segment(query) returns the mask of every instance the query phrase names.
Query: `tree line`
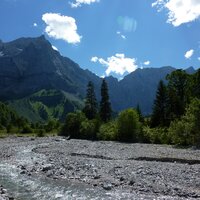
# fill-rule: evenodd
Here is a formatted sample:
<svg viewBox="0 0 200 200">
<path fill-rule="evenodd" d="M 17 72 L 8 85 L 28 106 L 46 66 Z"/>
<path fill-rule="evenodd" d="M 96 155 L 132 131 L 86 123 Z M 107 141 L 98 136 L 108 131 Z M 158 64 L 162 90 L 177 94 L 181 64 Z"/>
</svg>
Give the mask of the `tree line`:
<svg viewBox="0 0 200 200">
<path fill-rule="evenodd" d="M 103 78 L 101 89 L 101 100 L 98 107 L 98 105 L 95 94 L 94 86 L 92 82 L 88 82 L 87 91 L 85 102 L 85 106 L 82 111 L 68 114 L 66 120 L 65 124 L 61 132 L 61 135 L 68 135 L 72 138 L 108 140 L 115 140 L 125 142 L 139 142 L 164 144 L 187 145 L 193 145 L 200 146 L 200 70 L 193 74 L 189 74 L 182 70 L 177 70 L 169 74 L 164 81 L 162 80 L 159 82 L 153 107 L 153 111 L 151 116 L 143 116 L 139 105 L 135 108 L 130 108 L 120 112 L 117 117 L 113 117 L 109 95 L 108 86 L 105 80 Z"/>
<path fill-rule="evenodd" d="M 34 133 L 38 135 L 38 136 L 42 136 L 46 133 L 52 132 L 53 131 L 58 132 L 58 131 L 60 127 L 60 122 L 54 119 L 52 119 L 44 123 L 34 122 L 36 123 L 31 122 L 27 119 L 22 116 L 20 116 L 9 106 L 4 103 L 0 102 L 0 135 L 3 134 L 14 134 L 18 133 L 23 134 L 29 133 L 30 134 Z"/>
<path fill-rule="evenodd" d="M 160 81 L 157 89 L 156 98 L 154 102 L 153 111 L 150 122 L 150 126 L 155 132 L 159 130 L 165 134 L 165 140 L 169 143 L 183 145 L 200 145 L 200 68 L 193 74 L 189 74 L 182 70 L 177 70 L 166 76 L 166 80 L 167 80 L 166 84 L 162 81 Z M 157 139 L 159 138 L 160 142 L 163 142 L 161 138 L 161 134 L 157 133 Z"/>
<path fill-rule="evenodd" d="M 114 140 L 126 142 L 136 142 L 140 136 L 141 123 L 140 120 L 142 117 L 139 106 L 136 111 L 136 109 L 128 109 L 120 113 L 117 118 L 113 117 L 111 105 L 109 97 L 109 93 L 108 86 L 105 79 L 103 78 L 101 88 L 101 99 L 98 106 L 98 103 L 96 97 L 93 83 L 90 81 L 87 86 L 87 89 L 85 101 L 85 106 L 82 111 L 78 111 L 73 113 L 68 113 L 65 124 L 61 131 L 61 135 L 69 136 L 72 138 L 80 139 L 103 140 Z"/>
<path fill-rule="evenodd" d="M 60 135 L 69 136 L 72 138 L 96 140 L 109 140 L 125 142 L 139 142 L 148 143 L 169 144 L 182 145 L 186 146 L 191 145 L 200 146 L 200 69 L 193 74 L 189 74 L 182 70 L 177 70 L 166 76 L 166 80 L 161 80 L 158 85 L 153 106 L 153 111 L 151 116 L 143 116 L 139 105 L 135 108 L 130 108 L 122 111 L 116 116 L 113 111 L 109 97 L 109 89 L 105 79 L 102 80 L 101 91 L 101 97 L 100 102 L 98 102 L 95 94 L 94 84 L 90 81 L 87 86 L 85 101 L 85 105 L 83 109 L 72 113 L 68 113 L 65 121 L 63 125 L 58 121 L 53 118 L 45 123 L 33 123 L 18 115 L 14 110 L 4 103 L 0 103 L 0 132 L 13 133 L 35 133 L 39 136 L 43 136 L 44 133 L 55 132 L 59 132 Z"/>
</svg>

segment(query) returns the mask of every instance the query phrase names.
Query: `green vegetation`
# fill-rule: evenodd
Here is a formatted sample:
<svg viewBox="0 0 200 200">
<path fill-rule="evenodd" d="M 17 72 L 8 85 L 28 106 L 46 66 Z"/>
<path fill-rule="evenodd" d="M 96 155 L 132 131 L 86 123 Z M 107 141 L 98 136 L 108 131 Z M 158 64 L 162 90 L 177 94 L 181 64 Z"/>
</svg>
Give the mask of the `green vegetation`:
<svg viewBox="0 0 200 200">
<path fill-rule="evenodd" d="M 167 125 L 168 124 L 167 113 L 167 106 L 168 102 L 167 89 L 163 81 L 161 80 L 159 83 L 156 95 L 156 98 L 154 102 L 153 113 L 151 119 L 151 126 L 154 127 L 159 126 L 163 127 Z"/>
<path fill-rule="evenodd" d="M 43 134 L 41 135 L 45 135 L 51 133 L 56 133 L 59 131 L 60 127 L 60 122 L 56 120 L 53 119 L 48 121 L 45 123 L 33 123 L 29 122 L 26 118 L 22 117 L 19 116 L 10 106 L 0 102 L 0 137 L 5 136 L 9 134 L 16 134 L 20 136 L 24 136 L 28 134 L 31 136 L 36 135 L 41 133 L 42 130 Z"/>
<path fill-rule="evenodd" d="M 83 110 L 83 113 L 84 111 L 86 117 L 91 120 L 95 118 L 98 110 L 97 106 L 97 102 L 94 90 L 94 86 L 92 82 L 90 80 L 87 87 L 87 92 L 86 97 L 85 106 Z"/>
<path fill-rule="evenodd" d="M 119 115 L 117 121 L 118 135 L 118 139 L 119 141 L 128 142 L 135 142 L 139 141 L 137 139 L 140 132 L 140 126 L 139 117 L 137 111 L 133 109 L 129 109 L 122 111 Z"/>
<path fill-rule="evenodd" d="M 106 82 L 105 79 L 103 79 L 101 87 L 101 98 L 100 107 L 100 111 L 99 113 L 102 121 L 104 122 L 108 122 L 111 118 L 112 113 L 111 104 L 109 98 L 108 87 Z"/>
<path fill-rule="evenodd" d="M 193 145 L 200 146 L 200 99 L 194 98 L 196 99 L 193 99 L 187 109 L 185 115 L 182 116 L 180 120 L 176 120 L 173 122 L 171 124 L 169 128 L 169 132 L 171 135 L 171 136 L 173 143 L 180 145 Z"/>
<path fill-rule="evenodd" d="M 127 109 L 121 112 L 113 118 L 111 118 L 111 105 L 109 99 L 109 95 L 107 83 L 103 79 L 101 90 L 101 97 L 99 114 L 96 111 L 96 98 L 95 98 L 93 85 L 90 81 L 88 88 L 85 108 L 87 107 L 91 109 L 92 117 L 85 112 L 71 113 L 67 115 L 67 119 L 63 128 L 63 135 L 69 135 L 73 138 L 105 140 L 119 141 L 124 142 L 139 142 L 160 144 L 191 145 L 200 146 L 200 90 L 200 69 L 195 74 L 189 75 L 183 70 L 177 70 L 166 76 L 166 85 L 163 80 L 159 82 L 153 108 L 152 116 L 148 117 L 143 117 L 139 106 L 139 104 L 136 109 Z M 95 105 L 92 110 L 92 105 Z"/>
<path fill-rule="evenodd" d="M 82 108 L 83 107 L 83 103 L 81 100 L 70 94 L 62 91 L 54 90 L 42 90 L 28 97 L 17 100 L 11 101 L 8 102 L 8 105 L 13 109 L 21 116 L 25 117 L 26 118 L 30 121 L 34 123 L 38 122 L 43 123 L 45 123 L 50 120 L 53 119 L 60 120 L 58 121 L 64 122 L 64 121 L 68 112 L 73 112 Z"/>
</svg>

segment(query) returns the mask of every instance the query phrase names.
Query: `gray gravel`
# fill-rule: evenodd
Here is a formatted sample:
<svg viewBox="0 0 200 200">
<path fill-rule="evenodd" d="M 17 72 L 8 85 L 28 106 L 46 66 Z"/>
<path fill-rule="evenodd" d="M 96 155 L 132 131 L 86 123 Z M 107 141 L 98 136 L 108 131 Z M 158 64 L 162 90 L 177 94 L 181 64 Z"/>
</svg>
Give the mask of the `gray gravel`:
<svg viewBox="0 0 200 200">
<path fill-rule="evenodd" d="M 153 196 L 147 199 L 156 199 L 160 197 L 167 197 L 161 199 L 200 199 L 200 150 L 191 149 L 178 149 L 171 146 L 163 145 L 141 144 L 127 144 L 112 142 L 94 142 L 83 140 L 67 140 L 61 137 L 41 138 L 19 138 L 9 138 L 0 140 L 0 159 L 13 164 L 16 153 L 22 148 L 31 148 L 34 155 L 43 155 L 45 158 L 42 162 L 34 161 L 33 164 L 18 164 L 19 173 L 26 177 L 37 176 L 42 176 L 54 181 L 63 180 L 67 180 L 73 183 L 79 183 L 102 190 L 116 192 L 122 191 L 128 193 L 135 193 L 140 195 Z M 0 191 L 0 200 L 2 195 Z"/>
</svg>

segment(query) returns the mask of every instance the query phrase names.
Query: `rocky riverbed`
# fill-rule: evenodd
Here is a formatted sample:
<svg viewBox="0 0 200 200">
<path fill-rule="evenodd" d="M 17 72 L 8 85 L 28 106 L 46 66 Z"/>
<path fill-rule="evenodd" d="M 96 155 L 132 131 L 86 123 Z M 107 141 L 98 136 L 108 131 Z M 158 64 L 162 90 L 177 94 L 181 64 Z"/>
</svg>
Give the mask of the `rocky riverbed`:
<svg viewBox="0 0 200 200">
<path fill-rule="evenodd" d="M 94 142 L 82 140 L 67 140 L 61 137 L 35 138 L 14 138 L 0 139 L 0 184 L 6 184 L 4 187 L 17 199 L 33 199 L 132 199 L 200 199 L 200 150 L 192 149 L 179 149 L 164 145 L 138 144 L 127 144 L 112 142 Z M 18 185 L 17 192 L 15 187 L 9 185 Z M 4 199 L 0 191 L 0 200 Z M 23 190 L 26 186 L 26 191 Z"/>
</svg>

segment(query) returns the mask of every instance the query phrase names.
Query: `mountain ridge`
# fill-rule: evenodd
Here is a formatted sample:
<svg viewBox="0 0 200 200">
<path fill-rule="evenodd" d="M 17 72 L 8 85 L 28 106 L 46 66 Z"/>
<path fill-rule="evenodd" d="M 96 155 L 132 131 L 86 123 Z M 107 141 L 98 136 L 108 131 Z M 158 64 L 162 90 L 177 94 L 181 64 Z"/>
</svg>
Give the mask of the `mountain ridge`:
<svg viewBox="0 0 200 200">
<path fill-rule="evenodd" d="M 4 43 L 5 42 L 0 43 L 0 100 L 11 102 L 26 98 L 28 99 L 32 95 L 43 90 L 53 90 L 65 92 L 71 95 L 78 101 L 82 102 L 85 96 L 87 83 L 91 81 L 94 83 L 97 99 L 100 100 L 100 88 L 102 79 L 88 70 L 84 70 L 75 62 L 69 58 L 63 56 L 57 51 L 53 49 L 51 43 L 43 36 L 35 38 L 20 38 L 10 42 Z M 113 108 L 113 110 L 118 111 L 130 107 L 135 107 L 139 104 L 143 113 L 147 114 L 151 113 L 152 106 L 157 86 L 160 79 L 165 79 L 166 75 L 177 69 L 169 66 L 159 68 L 151 68 L 137 69 L 133 72 L 127 75 L 120 81 L 116 78 L 111 76 L 105 78 L 109 87 L 110 97 Z M 70 111 L 80 108 L 79 106 L 74 106 Z M 196 71 L 192 68 L 188 68 L 188 72 Z"/>
</svg>

